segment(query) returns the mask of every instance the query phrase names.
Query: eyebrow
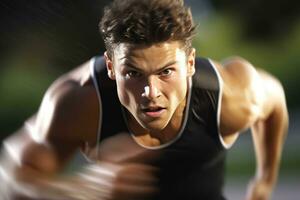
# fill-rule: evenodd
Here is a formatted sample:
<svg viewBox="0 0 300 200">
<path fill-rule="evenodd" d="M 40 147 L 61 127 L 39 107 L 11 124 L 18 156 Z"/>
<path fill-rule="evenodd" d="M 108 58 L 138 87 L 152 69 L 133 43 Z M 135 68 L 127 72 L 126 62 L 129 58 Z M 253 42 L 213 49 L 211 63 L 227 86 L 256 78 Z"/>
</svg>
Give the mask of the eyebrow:
<svg viewBox="0 0 300 200">
<path fill-rule="evenodd" d="M 156 70 L 156 72 L 160 72 L 164 70 L 170 66 L 177 63 L 179 61 L 171 61 L 167 63 L 163 66 Z M 124 65 L 137 71 L 142 71 L 141 69 L 137 67 L 129 61 L 125 61 L 124 64 Z"/>
</svg>

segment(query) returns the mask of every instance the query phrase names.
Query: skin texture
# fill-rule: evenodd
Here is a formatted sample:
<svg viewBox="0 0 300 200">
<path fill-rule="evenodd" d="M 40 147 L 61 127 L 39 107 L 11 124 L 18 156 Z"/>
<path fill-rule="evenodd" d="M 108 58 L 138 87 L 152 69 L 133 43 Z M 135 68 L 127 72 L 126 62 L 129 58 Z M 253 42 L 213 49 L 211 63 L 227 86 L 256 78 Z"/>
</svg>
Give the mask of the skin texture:
<svg viewBox="0 0 300 200">
<path fill-rule="evenodd" d="M 130 51 L 130 47 L 121 44 L 114 53 L 113 61 L 106 56 L 106 60 L 108 71 L 111 79 L 116 80 L 118 88 L 118 94 L 120 101 L 124 107 L 128 110 L 129 126 L 136 135 L 139 141 L 144 141 L 145 145 L 158 144 L 166 142 L 174 137 L 181 126 L 183 118 L 183 113 L 186 103 L 186 99 L 188 87 L 188 80 L 195 72 L 194 66 L 195 54 L 194 50 L 187 56 L 181 48 L 179 42 L 166 43 L 154 45 L 148 48 L 136 49 Z M 151 107 L 158 107 L 163 108 L 162 114 L 157 117 L 148 116 L 144 110 Z M 145 92 L 145 87 L 149 88 L 147 94 Z"/>
<path fill-rule="evenodd" d="M 106 61 L 109 77 L 117 82 L 119 99 L 127 111 L 128 124 L 134 134 L 135 140 L 122 134 L 107 141 L 97 159 L 98 163 L 91 164 L 79 173 L 69 177 L 63 177 L 58 174 L 69 161 L 77 150 L 81 149 L 86 155 L 92 157 L 95 145 L 99 113 L 99 109 L 95 89 L 89 75 L 89 65 L 86 63 L 55 81 L 46 92 L 38 112 L 18 131 L 5 141 L 1 161 L 1 175 L 3 182 L 13 193 L 11 199 L 139 199 L 156 192 L 154 175 L 156 170 L 147 165 L 141 164 L 141 160 L 146 158 L 143 149 L 136 142 L 149 146 L 155 146 L 163 144 L 175 137 L 181 126 L 188 88 L 188 79 L 194 74 L 195 50 L 186 55 L 177 42 L 167 42 L 146 47 L 133 48 L 122 43 L 114 52 L 113 58 L 106 57 Z M 239 132 L 251 127 L 256 152 L 257 166 L 257 172 L 250 184 L 246 200 L 267 200 L 271 195 L 272 189 L 276 181 L 282 148 L 288 123 L 287 111 L 283 89 L 279 82 L 265 71 L 257 70 L 247 61 L 238 57 L 226 59 L 222 64 L 213 61 L 224 83 L 223 88 L 220 131 L 225 143 L 230 145 L 238 138 Z M 142 112 L 143 108 L 157 105 L 165 109 L 158 117 L 149 117 Z M 136 178 L 137 171 L 144 176 L 141 180 Z M 112 148 L 121 144 L 123 149 Z"/>
</svg>

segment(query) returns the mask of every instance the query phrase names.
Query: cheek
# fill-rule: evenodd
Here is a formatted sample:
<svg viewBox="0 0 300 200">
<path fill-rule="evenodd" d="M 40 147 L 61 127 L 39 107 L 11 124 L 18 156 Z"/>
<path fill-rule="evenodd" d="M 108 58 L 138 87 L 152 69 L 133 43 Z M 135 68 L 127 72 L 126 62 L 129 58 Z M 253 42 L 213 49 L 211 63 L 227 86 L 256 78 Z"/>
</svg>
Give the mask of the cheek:
<svg viewBox="0 0 300 200">
<path fill-rule="evenodd" d="M 177 97 L 180 102 L 186 97 L 187 91 L 187 84 L 185 79 L 184 81 L 183 81 L 179 84 L 177 86 Z"/>
<path fill-rule="evenodd" d="M 169 98 L 177 102 L 173 102 L 177 104 L 179 103 L 186 97 L 187 87 L 187 79 L 183 77 L 175 80 L 175 79 L 168 84 L 167 91 Z"/>
<path fill-rule="evenodd" d="M 120 101 L 123 106 L 128 107 L 128 104 L 129 106 L 131 102 L 135 102 L 137 101 L 138 93 L 139 89 L 137 88 L 137 84 L 123 80 L 118 80 L 120 81 L 117 81 L 118 94 Z"/>
</svg>

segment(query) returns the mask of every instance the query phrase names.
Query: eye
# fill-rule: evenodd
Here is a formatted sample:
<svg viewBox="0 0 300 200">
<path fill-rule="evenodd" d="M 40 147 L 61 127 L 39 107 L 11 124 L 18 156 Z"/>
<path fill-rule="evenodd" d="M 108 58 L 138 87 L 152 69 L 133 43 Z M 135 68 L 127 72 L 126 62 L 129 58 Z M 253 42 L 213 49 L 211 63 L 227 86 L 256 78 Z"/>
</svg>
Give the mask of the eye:
<svg viewBox="0 0 300 200">
<path fill-rule="evenodd" d="M 136 78 L 141 76 L 141 73 L 138 72 L 133 70 L 131 70 L 126 73 L 126 78 Z"/>
<path fill-rule="evenodd" d="M 168 76 L 172 74 L 173 70 L 169 68 L 167 69 L 166 69 L 160 72 L 160 75 L 164 76 Z"/>
</svg>

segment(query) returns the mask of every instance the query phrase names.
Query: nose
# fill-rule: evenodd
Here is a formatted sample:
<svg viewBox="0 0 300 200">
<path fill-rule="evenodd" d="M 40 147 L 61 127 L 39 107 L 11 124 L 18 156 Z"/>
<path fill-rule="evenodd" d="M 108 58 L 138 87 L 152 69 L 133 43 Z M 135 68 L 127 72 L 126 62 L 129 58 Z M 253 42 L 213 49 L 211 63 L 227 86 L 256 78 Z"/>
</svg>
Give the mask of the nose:
<svg viewBox="0 0 300 200">
<path fill-rule="evenodd" d="M 151 100 L 152 99 L 158 98 L 161 94 L 157 86 L 158 86 L 158 82 L 155 78 L 149 77 L 146 85 L 144 88 L 144 93 L 143 91 L 142 96 L 147 98 Z"/>
</svg>

